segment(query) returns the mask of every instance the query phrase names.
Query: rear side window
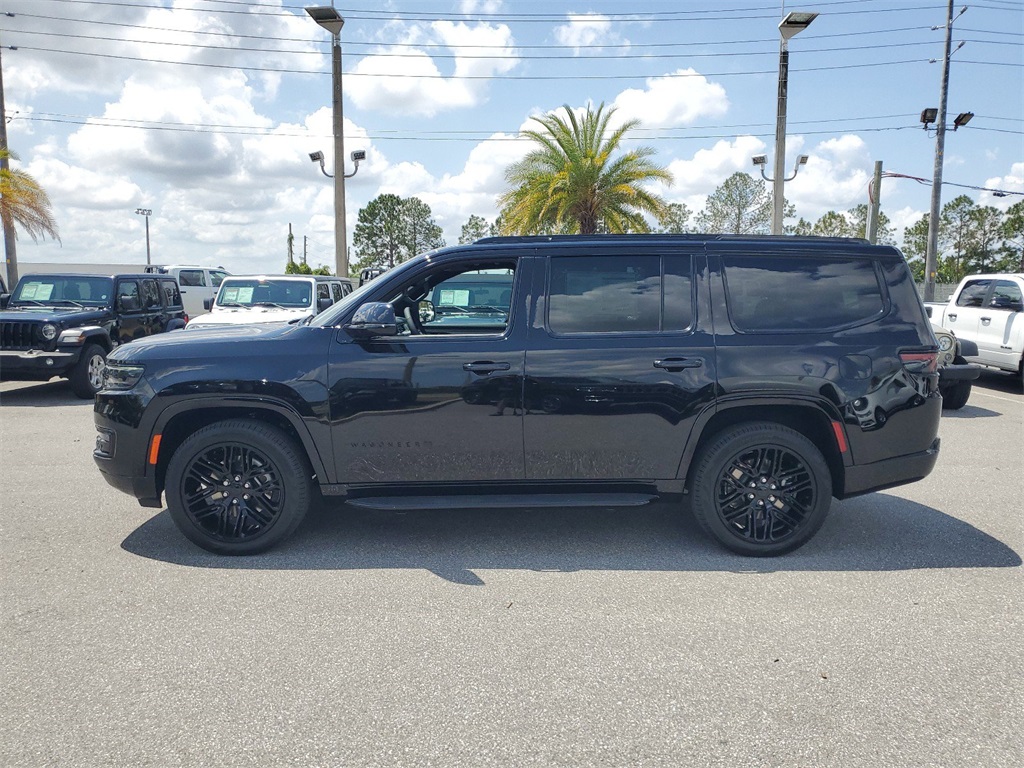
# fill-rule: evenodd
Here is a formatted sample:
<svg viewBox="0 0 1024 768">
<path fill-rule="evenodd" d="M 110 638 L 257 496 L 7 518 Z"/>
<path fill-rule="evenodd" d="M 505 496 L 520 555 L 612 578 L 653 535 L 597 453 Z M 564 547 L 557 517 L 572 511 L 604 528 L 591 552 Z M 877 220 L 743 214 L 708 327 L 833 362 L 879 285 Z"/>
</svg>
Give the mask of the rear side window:
<svg viewBox="0 0 1024 768">
<path fill-rule="evenodd" d="M 691 328 L 693 317 L 691 290 L 691 260 L 688 256 L 665 257 L 654 256 L 577 257 L 552 257 L 550 264 L 548 323 L 551 332 L 558 334 L 679 331 Z"/>
<path fill-rule="evenodd" d="M 210 274 L 211 285 L 214 287 L 219 287 L 228 273 L 222 271 L 212 270 L 211 269 Z"/>
<path fill-rule="evenodd" d="M 182 303 L 178 286 L 176 282 L 169 280 L 163 280 L 161 283 L 165 297 L 165 302 L 168 307 L 180 307 Z"/>
<path fill-rule="evenodd" d="M 735 328 L 741 331 L 806 331 L 836 328 L 868 321 L 880 315 L 884 310 L 883 294 L 874 262 L 868 259 L 821 259 L 806 257 L 727 256 L 723 259 L 730 317 Z"/>
<path fill-rule="evenodd" d="M 142 300 L 143 308 L 150 310 L 161 308 L 161 300 L 159 290 L 155 280 L 144 280 L 142 283 Z"/>
<path fill-rule="evenodd" d="M 985 296 L 991 283 L 989 279 L 970 281 L 965 285 L 957 299 L 956 306 L 967 307 L 981 307 Z"/>
<path fill-rule="evenodd" d="M 991 308 L 1003 309 L 1011 311 L 1022 311 L 1022 293 L 1020 288 L 1016 283 L 999 279 L 994 285 L 991 298 L 989 304 Z"/>
</svg>

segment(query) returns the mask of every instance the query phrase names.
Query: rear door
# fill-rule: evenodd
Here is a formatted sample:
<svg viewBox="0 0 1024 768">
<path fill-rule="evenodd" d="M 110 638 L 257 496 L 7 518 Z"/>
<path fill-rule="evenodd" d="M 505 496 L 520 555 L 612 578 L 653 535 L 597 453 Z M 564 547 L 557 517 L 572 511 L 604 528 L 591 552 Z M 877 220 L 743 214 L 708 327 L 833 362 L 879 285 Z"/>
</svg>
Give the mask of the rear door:
<svg viewBox="0 0 1024 768">
<path fill-rule="evenodd" d="M 1003 368 L 1015 369 L 1020 361 L 1020 339 L 1024 337 L 1024 331 L 1021 327 L 1024 322 L 1024 312 L 1022 312 L 1022 293 L 1020 285 L 1010 280 L 993 280 L 992 285 L 984 300 L 982 309 L 978 311 L 978 329 L 977 341 L 980 357 L 986 361 Z M 1018 351 L 1014 352 L 1015 340 Z"/>
<path fill-rule="evenodd" d="M 981 348 L 979 336 L 981 315 L 985 314 L 984 307 L 985 299 L 991 286 L 992 280 L 984 278 L 967 281 L 957 296 L 955 304 L 947 309 L 945 317 L 945 326 L 960 338 L 978 342 L 980 352 Z M 987 357 L 982 352 L 981 359 Z"/>
<path fill-rule="evenodd" d="M 200 268 L 183 268 L 178 270 L 177 278 L 185 309 L 191 318 L 203 314 L 207 311 L 203 303 L 205 298 L 212 298 L 216 291 L 210 287 L 206 269 Z"/>
<path fill-rule="evenodd" d="M 543 481 L 672 479 L 677 476 L 684 449 L 697 415 L 714 401 L 716 359 L 708 309 L 696 285 L 706 279 L 706 261 L 700 243 L 684 251 L 658 249 L 651 246 L 631 246 L 627 254 L 620 248 L 567 249 L 540 263 L 545 266 L 535 278 L 535 290 L 544 294 L 531 323 L 526 361 L 524 437 L 527 480 Z"/>
</svg>

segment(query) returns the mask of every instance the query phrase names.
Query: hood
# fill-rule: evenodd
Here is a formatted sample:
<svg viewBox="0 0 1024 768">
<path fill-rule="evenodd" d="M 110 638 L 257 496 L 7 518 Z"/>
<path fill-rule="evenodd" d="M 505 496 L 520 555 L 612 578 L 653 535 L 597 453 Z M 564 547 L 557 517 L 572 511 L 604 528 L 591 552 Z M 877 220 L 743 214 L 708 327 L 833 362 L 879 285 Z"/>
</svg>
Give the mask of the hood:
<svg viewBox="0 0 1024 768">
<path fill-rule="evenodd" d="M 293 323 L 307 317 L 313 316 L 314 312 L 306 308 L 285 309 L 266 307 L 255 307 L 253 308 L 234 308 L 218 309 L 212 312 L 198 316 L 189 322 L 187 329 L 216 326 L 231 326 L 270 323 Z"/>
<path fill-rule="evenodd" d="M 182 357 L 201 358 L 234 354 L 232 342 L 237 342 L 237 354 L 248 356 L 260 353 L 252 348 L 252 344 L 287 337 L 299 330 L 308 330 L 306 326 L 300 326 L 277 323 L 273 324 L 229 325 L 198 327 L 193 330 L 177 330 L 145 337 L 117 347 L 111 354 L 110 359 L 135 360 L 174 358 Z"/>
<path fill-rule="evenodd" d="M 0 322 L 28 322 L 49 323 L 66 327 L 78 327 L 88 325 L 93 322 L 98 322 L 109 317 L 110 310 L 103 307 L 71 308 L 45 307 L 14 307 L 0 311 Z"/>
</svg>

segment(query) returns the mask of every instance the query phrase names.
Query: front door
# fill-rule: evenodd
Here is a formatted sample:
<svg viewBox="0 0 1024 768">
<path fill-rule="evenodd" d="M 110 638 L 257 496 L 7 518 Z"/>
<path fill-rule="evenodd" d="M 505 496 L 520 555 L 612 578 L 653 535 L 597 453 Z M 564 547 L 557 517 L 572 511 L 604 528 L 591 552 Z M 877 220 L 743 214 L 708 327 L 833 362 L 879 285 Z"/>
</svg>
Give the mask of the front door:
<svg viewBox="0 0 1024 768">
<path fill-rule="evenodd" d="M 1022 294 L 1019 284 L 1009 280 L 994 280 L 991 289 L 985 298 L 983 308 L 979 310 L 977 340 L 980 356 L 985 361 L 1004 368 L 1011 369 L 1016 367 L 1020 359 L 1019 347 L 1014 351 L 1015 342 L 1024 337 L 1024 333 L 1020 327 L 1024 320 L 1022 312 Z"/>
<path fill-rule="evenodd" d="M 405 325 L 401 336 L 358 342 L 339 329 L 330 354 L 329 386 L 330 416 L 337 482 L 345 484 L 378 483 L 442 483 L 452 481 L 510 481 L 523 479 L 522 397 L 525 325 L 525 261 L 513 258 L 429 264 L 399 282 L 385 283 L 365 300 L 390 302 Z M 497 275 L 502 275 L 511 297 L 502 312 L 490 303 L 478 303 L 470 286 Z M 462 301 L 457 312 L 435 307 L 428 298 L 447 283 Z"/>
<path fill-rule="evenodd" d="M 527 480 L 546 481 L 601 479 L 640 480 L 676 478 L 682 455 L 697 414 L 714 401 L 715 352 L 708 311 L 697 311 L 695 281 L 707 278 L 703 254 L 675 254 L 634 247 L 632 253 L 553 256 L 542 283 L 545 299 L 531 326 L 526 364 L 524 437 Z"/>
</svg>

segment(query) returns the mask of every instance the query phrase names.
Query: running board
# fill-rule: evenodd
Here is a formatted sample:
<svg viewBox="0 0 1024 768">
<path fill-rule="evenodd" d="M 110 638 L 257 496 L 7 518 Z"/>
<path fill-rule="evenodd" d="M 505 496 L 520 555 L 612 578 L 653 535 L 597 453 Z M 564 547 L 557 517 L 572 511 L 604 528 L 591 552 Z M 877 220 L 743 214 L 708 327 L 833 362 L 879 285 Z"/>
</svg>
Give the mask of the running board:
<svg viewBox="0 0 1024 768">
<path fill-rule="evenodd" d="M 518 494 L 496 495 L 408 496 L 363 497 L 348 500 L 347 504 L 368 509 L 393 511 L 455 509 L 476 509 L 578 507 L 615 507 L 642 506 L 656 499 L 656 495 L 636 493 L 583 493 L 579 494 Z"/>
</svg>

